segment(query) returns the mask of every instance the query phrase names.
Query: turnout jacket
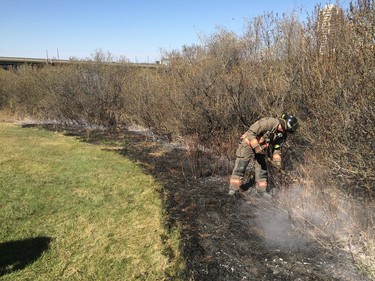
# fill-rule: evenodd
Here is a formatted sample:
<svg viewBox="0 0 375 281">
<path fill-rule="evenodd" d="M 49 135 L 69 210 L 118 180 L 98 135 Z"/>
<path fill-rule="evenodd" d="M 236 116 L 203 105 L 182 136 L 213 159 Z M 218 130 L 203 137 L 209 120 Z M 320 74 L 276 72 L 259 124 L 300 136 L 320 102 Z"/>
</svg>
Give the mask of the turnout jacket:
<svg viewBox="0 0 375 281">
<path fill-rule="evenodd" d="M 269 147 L 269 154 L 281 154 L 281 148 L 286 139 L 286 132 L 281 132 L 277 130 L 278 125 L 284 121 L 277 118 L 266 117 L 260 119 L 251 125 L 246 133 L 242 137 L 243 140 L 254 149 L 258 146 L 265 146 Z"/>
</svg>

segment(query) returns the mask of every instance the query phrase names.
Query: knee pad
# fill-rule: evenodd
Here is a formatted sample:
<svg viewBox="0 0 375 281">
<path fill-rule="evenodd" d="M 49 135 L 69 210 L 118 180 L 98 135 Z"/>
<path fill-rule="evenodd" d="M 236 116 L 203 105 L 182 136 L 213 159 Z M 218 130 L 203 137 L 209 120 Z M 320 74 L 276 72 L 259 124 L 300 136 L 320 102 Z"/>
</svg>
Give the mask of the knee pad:
<svg viewBox="0 0 375 281">
<path fill-rule="evenodd" d="M 266 189 L 268 185 L 267 181 L 259 181 L 256 183 L 256 187 L 263 189 Z"/>
</svg>

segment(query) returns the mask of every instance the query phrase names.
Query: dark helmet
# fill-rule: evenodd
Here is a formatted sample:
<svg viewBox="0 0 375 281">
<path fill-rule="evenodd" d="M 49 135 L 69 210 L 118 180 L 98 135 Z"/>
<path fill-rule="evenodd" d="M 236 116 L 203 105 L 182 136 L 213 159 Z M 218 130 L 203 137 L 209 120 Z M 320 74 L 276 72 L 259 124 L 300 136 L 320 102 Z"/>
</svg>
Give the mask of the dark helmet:
<svg viewBox="0 0 375 281">
<path fill-rule="evenodd" d="M 298 121 L 296 117 L 292 115 L 283 114 L 281 117 L 282 120 L 284 120 L 284 127 L 288 132 L 293 133 L 297 130 L 298 126 Z"/>
</svg>

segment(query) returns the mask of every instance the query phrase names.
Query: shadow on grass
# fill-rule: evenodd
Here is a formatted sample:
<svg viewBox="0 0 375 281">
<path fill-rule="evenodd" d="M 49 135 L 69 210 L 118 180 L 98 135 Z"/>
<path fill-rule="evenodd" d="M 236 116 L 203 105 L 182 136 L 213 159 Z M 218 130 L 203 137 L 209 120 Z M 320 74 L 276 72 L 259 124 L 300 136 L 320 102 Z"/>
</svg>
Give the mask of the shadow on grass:
<svg viewBox="0 0 375 281">
<path fill-rule="evenodd" d="M 21 240 L 0 243 L 0 277 L 15 271 L 23 269 L 34 262 L 47 250 L 52 239 L 49 237 L 38 237 Z"/>
</svg>

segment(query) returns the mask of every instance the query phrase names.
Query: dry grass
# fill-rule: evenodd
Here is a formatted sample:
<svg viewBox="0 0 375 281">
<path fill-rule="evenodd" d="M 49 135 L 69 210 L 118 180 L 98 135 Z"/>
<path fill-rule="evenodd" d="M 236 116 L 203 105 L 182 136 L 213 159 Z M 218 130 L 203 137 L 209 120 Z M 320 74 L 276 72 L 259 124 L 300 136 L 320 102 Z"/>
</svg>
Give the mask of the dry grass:
<svg viewBox="0 0 375 281">
<path fill-rule="evenodd" d="M 375 278 L 375 253 L 374 249 L 375 241 L 375 228 L 374 224 L 375 218 L 375 207 L 373 203 L 369 202 L 366 204 L 361 200 L 345 193 L 333 186 L 326 186 L 323 188 L 317 185 L 317 181 L 312 181 L 306 173 L 304 179 L 284 190 L 281 194 L 280 198 L 280 203 L 289 213 L 290 217 L 294 222 L 295 228 L 304 235 L 308 235 L 328 250 L 333 251 L 342 250 L 350 254 L 355 264 L 371 278 Z M 314 169 L 310 174 L 316 173 L 318 169 Z"/>
</svg>

